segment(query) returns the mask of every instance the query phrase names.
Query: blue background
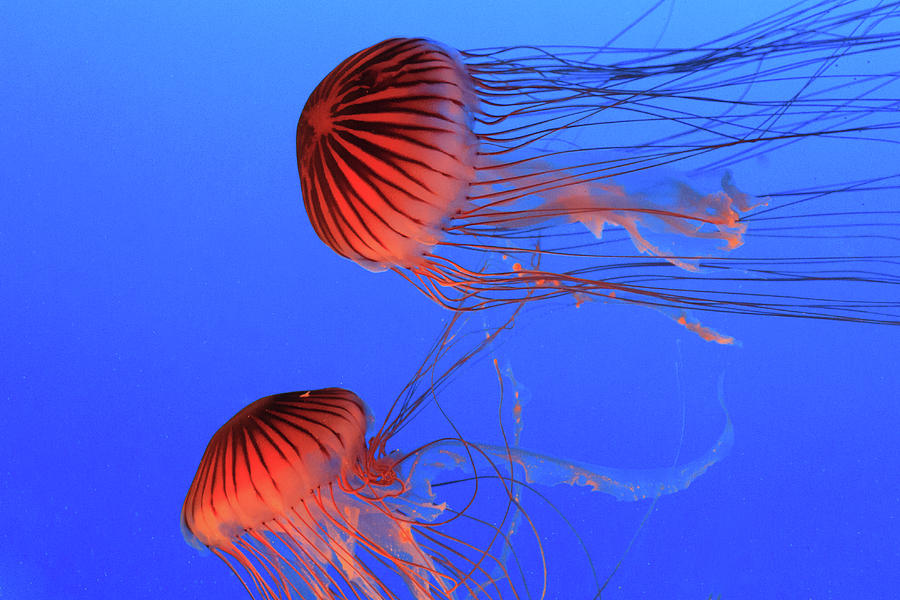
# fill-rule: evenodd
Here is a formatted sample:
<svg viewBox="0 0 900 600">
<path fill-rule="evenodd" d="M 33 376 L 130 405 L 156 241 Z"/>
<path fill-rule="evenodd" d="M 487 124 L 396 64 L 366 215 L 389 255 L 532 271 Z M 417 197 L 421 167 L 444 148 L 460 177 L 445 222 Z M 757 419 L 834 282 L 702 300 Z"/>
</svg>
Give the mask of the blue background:
<svg viewBox="0 0 900 600">
<path fill-rule="evenodd" d="M 358 392 L 380 416 L 419 363 L 446 315 L 393 274 L 372 274 L 334 254 L 316 238 L 302 209 L 294 155 L 294 128 L 305 98 L 323 76 L 349 53 L 392 35 L 429 36 L 461 49 L 520 43 L 602 45 L 651 3 L 284 3 L 261 8 L 193 3 L 4 3 L 0 8 L 0 207 L 0 541 L 0 598 L 242 598 L 244 593 L 224 565 L 184 544 L 178 526 L 179 509 L 207 439 L 231 414 L 259 395 L 340 385 Z M 532 395 L 525 411 L 524 447 L 564 457 L 626 468 L 663 466 L 702 454 L 722 429 L 715 384 L 721 372 L 737 435 L 734 453 L 680 494 L 663 498 L 607 589 L 610 597 L 731 598 L 893 598 L 900 583 L 900 420 L 897 328 L 750 318 L 711 319 L 710 324 L 741 340 L 741 348 L 712 347 L 651 310 L 598 304 L 531 309 L 500 351 Z M 619 43 L 649 47 L 664 30 L 663 45 L 691 45 L 764 16 L 781 3 L 677 2 L 665 5 Z M 648 507 L 562 487 L 551 496 L 585 539 L 602 578 L 611 571 Z M 787 157 L 738 165 L 735 177 L 750 188 L 791 187 L 854 177 L 856 157 L 806 154 L 799 168 Z M 464 430 L 477 437 L 494 425 L 497 389 L 489 364 L 482 362 L 464 372 L 441 399 L 458 410 Z M 563 528 L 548 518 L 546 550 L 551 559 L 551 598 L 588 597 L 578 550 Z M 427 417 L 397 443 L 422 443 L 432 435 Z"/>
</svg>

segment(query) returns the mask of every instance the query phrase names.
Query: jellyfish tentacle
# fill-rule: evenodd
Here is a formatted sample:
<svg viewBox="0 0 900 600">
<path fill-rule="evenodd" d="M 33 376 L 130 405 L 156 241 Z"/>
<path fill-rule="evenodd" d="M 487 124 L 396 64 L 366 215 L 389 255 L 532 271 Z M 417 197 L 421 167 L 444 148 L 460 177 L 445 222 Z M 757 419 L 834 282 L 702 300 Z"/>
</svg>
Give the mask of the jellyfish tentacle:
<svg viewBox="0 0 900 600">
<path fill-rule="evenodd" d="M 889 152 L 900 142 L 896 91 L 900 78 L 890 62 L 900 40 L 896 3 L 829 0 L 792 7 L 706 44 L 680 48 L 543 47 L 523 46 L 458 52 L 430 39 L 388 39 L 345 60 L 316 87 L 298 121 L 298 169 L 306 209 L 316 233 L 337 252 L 371 270 L 394 270 L 434 302 L 460 313 L 528 301 L 600 299 L 661 308 L 676 322 L 684 310 L 900 326 L 900 302 L 893 299 L 900 261 L 885 245 L 897 240 L 891 209 L 879 210 L 877 189 L 898 190 L 896 175 L 870 169 L 870 176 L 791 199 L 790 192 L 764 193 L 746 172 L 738 190 L 727 170 L 770 152 L 802 154 L 807 147 L 840 148 L 862 139 Z M 831 238 L 871 244 L 858 251 L 843 244 L 832 254 L 794 241 Z M 490 257 L 506 253 L 533 267 L 511 274 Z M 829 202 L 852 191 L 836 209 L 796 212 L 798 202 Z M 712 341 L 725 342 L 705 325 L 689 329 Z M 716 187 L 701 180 L 708 173 L 722 179 Z M 548 260 L 537 269 L 533 264 L 538 256 Z M 762 239 L 782 242 L 769 248 Z"/>
<path fill-rule="evenodd" d="M 712 466 L 726 457 L 734 444 L 734 428 L 729 414 L 726 409 L 724 427 L 716 441 L 702 456 L 682 465 L 652 469 L 622 469 L 563 459 L 529 451 L 514 446 L 500 446 L 470 442 L 462 444 L 465 449 L 476 452 L 490 461 L 497 461 L 501 464 L 511 462 L 521 468 L 526 482 L 548 486 L 565 485 L 586 487 L 624 501 L 636 501 L 676 493 L 685 489 Z M 442 440 L 426 447 L 406 465 L 406 488 L 413 490 L 430 490 L 434 479 L 448 470 L 458 470 L 468 473 L 473 472 L 474 463 L 461 452 L 459 440 Z M 432 502 L 427 495 L 417 501 L 427 505 Z"/>
</svg>

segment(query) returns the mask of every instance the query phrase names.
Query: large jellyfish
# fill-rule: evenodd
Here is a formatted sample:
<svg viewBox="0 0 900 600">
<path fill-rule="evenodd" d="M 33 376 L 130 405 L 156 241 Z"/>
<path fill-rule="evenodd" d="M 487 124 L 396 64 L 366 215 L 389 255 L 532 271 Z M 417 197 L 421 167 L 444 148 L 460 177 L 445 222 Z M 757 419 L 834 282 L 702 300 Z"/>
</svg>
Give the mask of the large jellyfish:
<svg viewBox="0 0 900 600">
<path fill-rule="evenodd" d="M 876 243 L 895 243 L 895 208 L 877 205 L 873 190 L 897 190 L 900 175 L 895 158 L 900 129 L 900 81 L 895 62 L 900 36 L 898 2 L 801 2 L 727 36 L 691 48 L 631 50 L 617 48 L 515 47 L 462 52 L 422 37 L 389 39 L 351 55 L 326 76 L 309 97 L 297 125 L 298 169 L 306 212 L 318 236 L 336 252 L 373 271 L 393 269 L 434 300 L 454 310 L 472 310 L 521 301 L 560 298 L 613 300 L 652 306 L 709 338 L 728 341 L 685 317 L 689 310 L 892 324 L 900 323 L 896 250 L 885 252 Z M 843 150 L 861 139 L 882 154 L 872 155 L 877 170 L 854 181 L 829 181 L 830 164 L 818 164 L 815 172 L 797 173 L 795 189 L 743 191 L 754 182 L 735 181 L 727 169 L 779 149 L 803 154 L 808 144 L 824 144 L 838 162 Z"/>
<path fill-rule="evenodd" d="M 460 437 L 431 438 L 412 451 L 385 450 L 395 434 L 409 423 L 468 355 L 439 376 L 431 368 L 421 368 L 388 413 L 381 427 L 367 440 L 366 431 L 372 417 L 365 403 L 351 391 L 337 388 L 282 393 L 262 398 L 242 409 L 212 436 L 187 494 L 181 516 L 183 536 L 193 545 L 210 550 L 228 564 L 251 596 L 266 599 L 304 597 L 339 599 L 515 598 L 527 595 L 524 590 L 552 592 L 553 578 L 539 571 L 530 575 L 516 567 L 522 549 L 516 540 L 529 539 L 538 556 L 543 556 L 540 531 L 531 526 L 531 537 L 515 534 L 516 524 L 530 523 L 522 489 L 540 485 L 581 485 L 627 500 L 654 498 L 681 490 L 728 453 L 733 438 L 730 418 L 715 444 L 699 458 L 680 466 L 646 471 L 610 469 L 582 463 L 571 463 L 525 451 L 510 443 L 498 446 L 467 442 Z M 492 484 L 500 495 L 481 501 Z M 418 384 L 429 381 L 425 393 L 416 393 Z M 445 338 L 436 348 L 443 353 L 448 345 Z"/>
</svg>

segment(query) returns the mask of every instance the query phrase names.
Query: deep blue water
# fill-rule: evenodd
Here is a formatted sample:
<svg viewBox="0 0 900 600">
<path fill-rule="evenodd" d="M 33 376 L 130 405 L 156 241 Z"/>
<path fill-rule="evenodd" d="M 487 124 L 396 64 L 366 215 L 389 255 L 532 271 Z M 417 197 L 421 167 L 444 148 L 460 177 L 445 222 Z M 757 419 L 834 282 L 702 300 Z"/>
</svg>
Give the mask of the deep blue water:
<svg viewBox="0 0 900 600">
<path fill-rule="evenodd" d="M 610 3 L 501 3 L 281 4 L 261 8 L 193 4 L 45 3 L 0 5 L 0 392 L 5 412 L 0 432 L 0 598 L 242 598 L 244 593 L 223 563 L 184 544 L 178 524 L 181 504 L 208 438 L 234 412 L 257 397 L 283 391 L 341 385 L 355 391 L 381 415 L 422 358 L 447 315 L 394 274 L 372 274 L 337 256 L 316 238 L 302 209 L 294 153 L 294 128 L 305 98 L 323 76 L 349 53 L 392 35 L 423 35 L 462 49 L 520 43 L 601 45 L 650 6 L 617 7 Z M 740 348 L 708 345 L 651 310 L 607 304 L 529 309 L 499 351 L 529 392 L 522 446 L 566 458 L 625 468 L 659 467 L 702 454 L 722 429 L 715 382 L 724 373 L 724 396 L 735 425 L 734 451 L 684 492 L 662 498 L 603 595 L 615 598 L 892 598 L 900 587 L 900 377 L 898 328 L 761 318 L 715 318 L 710 323 L 741 340 Z M 649 503 L 624 503 L 579 489 L 554 488 L 547 493 L 585 541 L 602 580 L 624 552 Z M 669 2 L 619 43 L 636 46 L 690 44 L 734 29 L 783 5 L 773 0 L 751 9 L 746 3 Z M 737 181 L 785 187 L 852 179 L 857 169 L 874 165 L 895 173 L 900 161 L 874 146 L 872 151 L 766 158 L 735 166 Z M 496 413 L 496 381 L 487 360 L 469 366 L 441 396 L 471 435 L 489 437 Z M 588 597 L 582 555 L 563 525 L 549 517 L 543 534 L 551 567 L 550 598 Z M 427 415 L 397 443 L 426 442 L 432 424 Z"/>
</svg>

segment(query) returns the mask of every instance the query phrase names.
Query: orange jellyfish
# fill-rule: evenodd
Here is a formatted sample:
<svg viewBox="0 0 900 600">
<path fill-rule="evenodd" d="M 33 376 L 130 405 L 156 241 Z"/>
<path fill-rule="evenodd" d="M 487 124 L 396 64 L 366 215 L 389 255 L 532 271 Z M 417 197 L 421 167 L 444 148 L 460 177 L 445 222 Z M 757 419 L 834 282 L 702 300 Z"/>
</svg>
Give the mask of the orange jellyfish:
<svg viewBox="0 0 900 600">
<path fill-rule="evenodd" d="M 492 446 L 450 437 L 428 440 L 412 452 L 386 451 L 386 445 L 434 395 L 436 387 L 462 363 L 456 363 L 421 394 L 414 393 L 428 369 L 420 371 L 392 407 L 379 430 L 367 440 L 366 431 L 372 416 L 363 401 L 351 391 L 337 388 L 282 393 L 262 398 L 242 409 L 212 436 L 184 502 L 181 518 L 182 532 L 190 544 L 208 549 L 227 563 L 251 596 L 266 599 L 302 597 L 337 599 L 391 599 L 410 596 L 418 600 L 461 598 L 517 598 L 529 584 L 527 574 L 507 564 L 510 556 L 517 557 L 515 523 L 530 520 L 523 508 L 522 487 L 537 485 L 582 485 L 629 501 L 680 491 L 728 453 L 733 437 L 730 419 L 713 447 L 694 461 L 668 469 L 625 471 L 563 461 L 525 451 L 512 445 Z M 490 484 L 499 486 L 502 499 L 479 503 L 480 496 Z M 545 569 L 531 589 L 553 585 Z M 539 531 L 533 527 L 531 539 L 543 557 Z M 471 485 L 461 493 L 449 494 L 450 487 Z"/>
<path fill-rule="evenodd" d="M 900 176 L 894 163 L 882 176 L 748 195 L 725 169 L 777 149 L 804 152 L 805 144 L 824 144 L 835 152 L 863 138 L 893 157 L 900 135 L 898 77 L 893 60 L 900 37 L 896 2 L 864 7 L 853 1 L 799 4 L 724 37 L 693 48 L 629 50 L 615 48 L 517 47 L 461 52 L 429 39 L 395 37 L 360 51 L 340 63 L 312 92 L 299 119 L 295 144 L 304 206 L 315 232 L 332 250 L 372 271 L 394 270 L 438 303 L 455 310 L 472 310 L 521 301 L 560 298 L 618 300 L 658 308 L 702 335 L 716 339 L 715 333 L 685 318 L 686 310 L 893 324 L 900 324 L 896 251 L 885 253 L 863 244 L 894 239 L 893 210 L 858 200 L 871 189 L 897 189 Z M 754 244 L 736 251 L 754 235 L 776 244 Z M 703 180 L 705 173 L 718 173 L 716 188 Z M 826 181 L 831 169 L 823 164 L 816 178 Z M 673 171 L 689 167 L 690 179 Z"/>
</svg>

